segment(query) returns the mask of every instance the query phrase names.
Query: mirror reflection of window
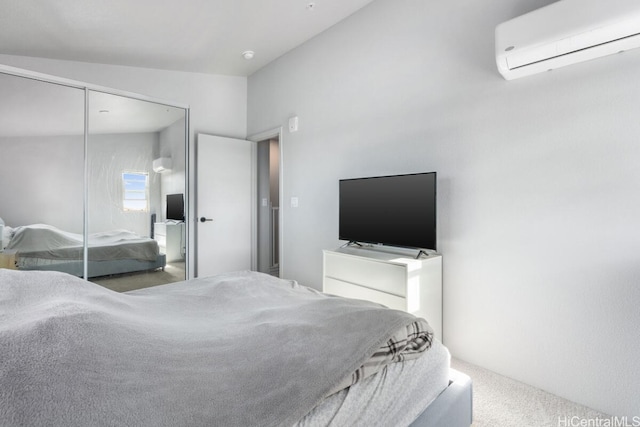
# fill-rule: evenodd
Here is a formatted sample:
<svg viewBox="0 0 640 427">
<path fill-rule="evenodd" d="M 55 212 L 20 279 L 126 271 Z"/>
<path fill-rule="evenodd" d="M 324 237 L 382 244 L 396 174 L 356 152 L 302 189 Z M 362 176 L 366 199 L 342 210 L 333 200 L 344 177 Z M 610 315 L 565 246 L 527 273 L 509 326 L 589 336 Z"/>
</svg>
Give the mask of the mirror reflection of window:
<svg viewBox="0 0 640 427">
<path fill-rule="evenodd" d="M 148 178 L 148 173 L 144 172 L 125 172 L 122 174 L 123 194 L 123 210 L 133 212 L 147 212 L 149 206 L 148 195 L 149 197 Z"/>
</svg>

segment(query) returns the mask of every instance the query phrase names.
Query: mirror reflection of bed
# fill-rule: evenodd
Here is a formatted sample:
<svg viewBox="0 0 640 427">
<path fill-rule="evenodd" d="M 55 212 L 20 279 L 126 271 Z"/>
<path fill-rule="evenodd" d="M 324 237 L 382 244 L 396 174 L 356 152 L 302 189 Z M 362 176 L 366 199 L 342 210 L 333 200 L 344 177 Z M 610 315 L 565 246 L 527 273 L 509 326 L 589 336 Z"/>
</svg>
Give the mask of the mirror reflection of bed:
<svg viewBox="0 0 640 427">
<path fill-rule="evenodd" d="M 153 234 L 157 227 L 176 225 L 166 219 L 166 195 L 185 194 L 186 112 L 181 108 L 92 90 L 88 91 L 88 136 L 85 148 L 85 89 L 7 74 L 0 74 L 0 92 L 7 95 L 0 98 L 0 150 L 3 160 L 0 170 L 0 182 L 15 184 L 0 186 L 0 216 L 5 222 L 2 247 L 16 252 L 17 269 L 64 271 L 84 278 L 85 230 L 87 239 L 87 279 L 116 291 L 125 291 L 185 280 L 186 238 L 182 222 L 182 238 L 171 246 L 173 253 L 168 260 L 166 240 Z M 162 167 L 154 169 L 154 162 L 163 158 Z"/>
<path fill-rule="evenodd" d="M 125 291 L 184 280 L 185 275 L 184 260 L 176 256 L 169 262 L 158 241 L 145 236 L 141 236 L 131 231 L 121 229 L 90 234 L 88 238 L 88 268 L 89 280 L 116 291 Z M 84 235 L 65 231 L 49 224 L 31 224 L 23 226 L 13 227 L 7 225 L 3 227 L 3 249 L 17 253 L 16 267 L 21 270 L 48 270 L 65 272 L 83 278 L 85 273 L 83 258 L 84 248 Z"/>
</svg>

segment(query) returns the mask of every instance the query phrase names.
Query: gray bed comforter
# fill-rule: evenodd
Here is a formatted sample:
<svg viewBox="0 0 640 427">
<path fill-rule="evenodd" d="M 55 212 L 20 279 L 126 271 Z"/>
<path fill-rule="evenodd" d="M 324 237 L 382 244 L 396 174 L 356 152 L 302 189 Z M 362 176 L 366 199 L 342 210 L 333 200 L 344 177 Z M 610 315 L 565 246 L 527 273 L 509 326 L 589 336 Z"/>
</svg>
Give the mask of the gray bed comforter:
<svg viewBox="0 0 640 427">
<path fill-rule="evenodd" d="M 32 225 L 16 227 L 14 234 L 7 248 L 19 251 L 20 257 L 66 260 L 78 260 L 83 258 L 83 250 L 84 239 L 82 235 L 61 230 L 53 226 L 45 224 L 34 224 Z M 158 243 L 153 239 L 142 237 L 132 231 L 124 230 L 114 230 L 112 231 L 95 233 L 88 235 L 88 250 L 89 260 L 96 261 L 101 261 L 125 259 L 135 259 L 143 261 L 155 261 L 159 252 Z"/>
<path fill-rule="evenodd" d="M 433 335 L 425 322 L 403 312 L 387 309 L 375 304 L 328 296 L 295 283 L 254 272 L 231 273 L 119 294 L 60 272 L 23 272 L 0 269 L 0 426 L 288 426 L 296 422 L 371 360 L 371 356 L 391 347 L 389 362 L 418 355 L 428 349 Z M 404 328 L 407 332 L 400 345 L 390 344 L 392 335 Z"/>
</svg>

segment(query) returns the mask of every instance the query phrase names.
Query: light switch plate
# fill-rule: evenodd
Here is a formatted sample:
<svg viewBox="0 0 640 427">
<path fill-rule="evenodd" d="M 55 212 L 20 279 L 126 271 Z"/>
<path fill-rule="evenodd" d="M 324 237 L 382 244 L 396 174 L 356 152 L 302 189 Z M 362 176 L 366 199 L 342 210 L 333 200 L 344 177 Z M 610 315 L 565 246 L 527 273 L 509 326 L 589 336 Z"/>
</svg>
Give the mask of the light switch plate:
<svg viewBox="0 0 640 427">
<path fill-rule="evenodd" d="M 289 118 L 289 132 L 294 132 L 298 131 L 298 117 L 296 116 Z"/>
</svg>

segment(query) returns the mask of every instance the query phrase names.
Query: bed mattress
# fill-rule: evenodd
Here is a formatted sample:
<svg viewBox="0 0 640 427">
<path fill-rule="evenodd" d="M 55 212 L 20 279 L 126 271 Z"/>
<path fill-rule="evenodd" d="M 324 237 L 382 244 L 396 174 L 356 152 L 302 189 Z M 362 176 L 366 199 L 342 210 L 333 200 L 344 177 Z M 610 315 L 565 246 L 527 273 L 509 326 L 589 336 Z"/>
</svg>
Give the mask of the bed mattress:
<svg viewBox="0 0 640 427">
<path fill-rule="evenodd" d="M 389 365 L 380 372 L 350 387 L 330 396 L 295 425 L 295 427 L 346 426 L 409 426 L 434 399 L 447 387 L 449 381 L 450 353 L 439 341 L 434 340 L 430 350 L 417 359 Z"/>
</svg>

